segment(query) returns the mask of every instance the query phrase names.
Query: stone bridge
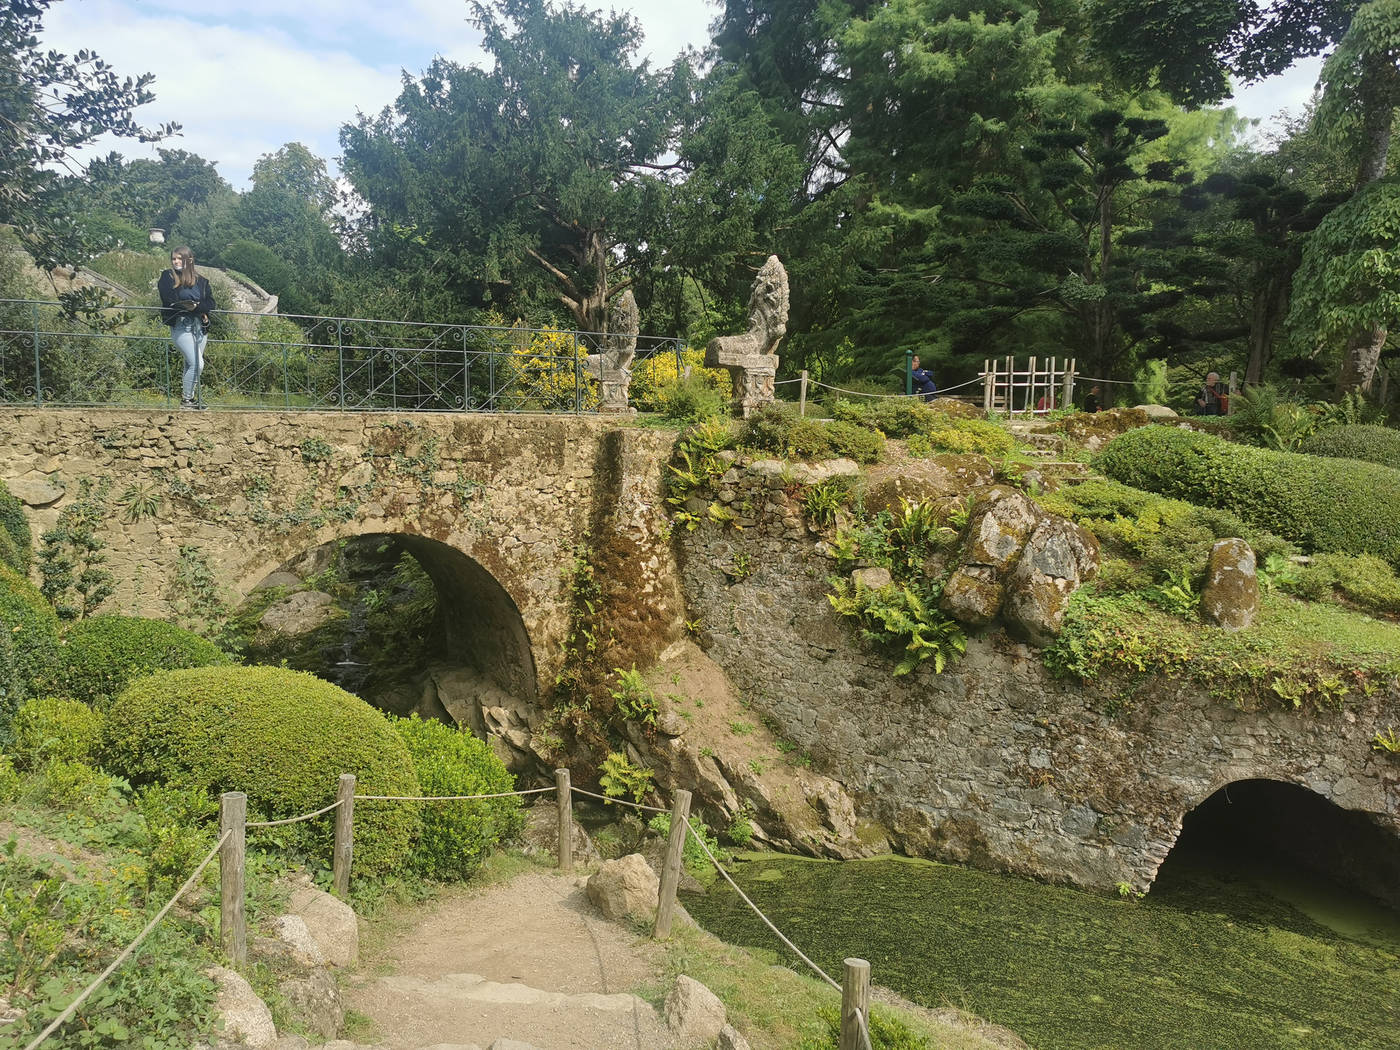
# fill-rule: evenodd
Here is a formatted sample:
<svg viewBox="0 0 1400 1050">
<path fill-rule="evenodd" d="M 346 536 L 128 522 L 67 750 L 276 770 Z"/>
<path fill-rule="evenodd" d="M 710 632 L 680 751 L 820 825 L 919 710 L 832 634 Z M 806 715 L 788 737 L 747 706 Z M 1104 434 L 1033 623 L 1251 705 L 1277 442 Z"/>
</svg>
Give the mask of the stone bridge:
<svg viewBox="0 0 1400 1050">
<path fill-rule="evenodd" d="M 1278 825 L 1276 838 L 1383 899 L 1400 902 L 1400 760 L 1372 750 L 1375 733 L 1400 725 L 1400 685 L 1326 711 L 1245 710 L 1179 681 L 1071 683 L 1051 678 L 1035 652 L 996 633 L 971 639 L 967 656 L 948 673 L 891 678 L 890 660 L 860 645 L 826 600 L 831 563 L 803 522 L 801 500 L 768 469 L 732 469 L 719 493 L 745 522 L 743 531 L 712 523 L 672 536 L 660 493 L 674 435 L 595 417 L 61 410 L 19 410 L 0 422 L 0 479 L 31 508 L 36 537 L 79 497 L 85 479 L 104 490 L 109 510 L 99 525 L 117 590 L 105 609 L 176 619 L 212 592 L 234 605 L 281 566 L 322 545 L 350 537 L 395 536 L 416 557 L 436 584 L 449 662 L 473 668 L 525 705 L 544 698 L 564 664 L 573 608 L 570 568 L 581 554 L 594 569 L 619 665 L 646 667 L 690 620 L 703 625 L 707 649 L 756 716 L 843 786 L 861 814 L 881 824 L 848 853 L 889 843 L 906 852 L 1106 889 L 1148 889 L 1191 815 L 1222 788 L 1243 819 Z M 741 804 L 763 810 L 769 791 L 737 761 L 726 778 L 710 749 L 678 739 L 666 763 L 639 734 L 635 745 L 722 822 Z M 1245 783 L 1280 789 L 1261 799 Z"/>
<path fill-rule="evenodd" d="M 103 609 L 171 619 L 212 596 L 197 577 L 207 569 L 215 596 L 234 606 L 276 569 L 317 546 L 348 538 L 381 535 L 399 537 L 436 584 L 450 658 L 485 673 L 512 696 L 531 702 L 552 683 L 562 664 L 571 615 L 570 567 L 578 553 L 613 571 L 604 586 L 624 583 L 632 615 L 645 623 L 634 639 L 642 647 L 661 645 L 681 621 L 678 579 L 665 537 L 660 475 L 675 435 L 583 417 L 430 414 L 266 413 L 37 409 L 14 412 L 0 427 L 0 478 L 30 507 L 36 539 L 78 497 L 85 479 L 103 492 L 110 509 L 99 526 L 117 592 Z M 155 513 L 139 514 L 143 500 Z"/>
</svg>

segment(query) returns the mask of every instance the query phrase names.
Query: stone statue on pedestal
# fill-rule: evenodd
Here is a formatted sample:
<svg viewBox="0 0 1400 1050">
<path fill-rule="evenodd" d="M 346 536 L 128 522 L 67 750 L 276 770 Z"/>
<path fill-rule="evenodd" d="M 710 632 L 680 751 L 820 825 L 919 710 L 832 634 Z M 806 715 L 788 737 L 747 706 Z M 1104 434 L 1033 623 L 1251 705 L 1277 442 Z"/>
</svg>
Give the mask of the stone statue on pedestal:
<svg viewBox="0 0 1400 1050">
<path fill-rule="evenodd" d="M 636 411 L 628 405 L 628 390 L 632 373 L 630 367 L 635 357 L 637 339 L 640 329 L 640 315 L 630 288 L 614 300 L 609 311 L 608 332 L 603 339 L 603 352 L 585 357 L 585 371 L 600 382 L 602 391 L 598 410 L 600 414 L 624 414 Z"/>
<path fill-rule="evenodd" d="M 705 367 L 724 367 L 732 374 L 734 410 L 746 419 L 756 406 L 773 402 L 776 369 L 779 361 L 776 350 L 785 334 L 789 308 L 789 294 L 787 274 L 777 255 L 769 257 L 757 276 L 749 302 L 749 332 L 738 335 L 716 337 L 706 346 Z"/>
</svg>

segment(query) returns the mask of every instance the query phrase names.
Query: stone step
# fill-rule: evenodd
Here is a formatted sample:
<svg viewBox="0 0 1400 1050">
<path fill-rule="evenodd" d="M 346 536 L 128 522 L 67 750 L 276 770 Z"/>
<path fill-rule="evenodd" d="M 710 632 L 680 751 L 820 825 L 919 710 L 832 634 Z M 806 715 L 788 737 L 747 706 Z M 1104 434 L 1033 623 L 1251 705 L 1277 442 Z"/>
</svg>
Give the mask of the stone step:
<svg viewBox="0 0 1400 1050">
<path fill-rule="evenodd" d="M 616 1046 L 668 1047 L 671 1041 L 664 1022 L 648 1002 L 628 993 L 569 993 L 545 990 L 522 983 L 493 981 L 474 973 L 451 973 L 435 977 L 400 975 L 379 978 L 367 983 L 357 1000 L 378 1000 L 374 1012 L 384 1039 L 373 1050 L 490 1050 L 499 1043 L 499 1050 Z M 531 1043 L 509 1041 L 511 1032 L 530 1032 Z M 364 1050 L 350 1043 L 334 1050 Z M 392 1017 L 392 1032 L 386 1021 Z"/>
</svg>

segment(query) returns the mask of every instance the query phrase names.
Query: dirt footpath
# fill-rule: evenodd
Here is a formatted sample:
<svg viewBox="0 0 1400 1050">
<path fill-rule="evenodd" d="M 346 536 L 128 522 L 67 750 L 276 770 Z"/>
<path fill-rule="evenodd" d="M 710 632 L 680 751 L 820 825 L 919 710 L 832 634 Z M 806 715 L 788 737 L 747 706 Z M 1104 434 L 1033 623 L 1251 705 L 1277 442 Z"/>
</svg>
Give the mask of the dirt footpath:
<svg viewBox="0 0 1400 1050">
<path fill-rule="evenodd" d="M 484 1048 L 501 1038 L 518 1040 L 541 1050 L 677 1050 L 656 1010 L 629 992 L 645 982 L 659 988 L 662 977 L 662 951 L 645 937 L 600 917 L 585 895 L 583 877 L 532 871 L 481 891 L 463 890 L 445 896 L 381 946 L 371 947 L 345 990 L 345 1005 L 374 1021 L 373 1039 L 393 1050 L 417 1050 L 437 1044 L 475 1044 Z"/>
</svg>

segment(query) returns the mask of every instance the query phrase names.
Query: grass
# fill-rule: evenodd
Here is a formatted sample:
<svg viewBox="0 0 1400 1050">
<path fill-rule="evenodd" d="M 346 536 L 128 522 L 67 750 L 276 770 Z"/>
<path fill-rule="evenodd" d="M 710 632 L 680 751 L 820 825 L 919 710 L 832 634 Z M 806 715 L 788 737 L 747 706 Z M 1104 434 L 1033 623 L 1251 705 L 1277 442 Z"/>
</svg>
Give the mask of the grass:
<svg viewBox="0 0 1400 1050">
<path fill-rule="evenodd" d="M 142 299 L 149 298 L 154 291 L 157 278 L 168 265 L 168 257 L 164 251 L 153 252 L 130 250 L 119 250 L 98 256 L 87 264 L 90 269 L 119 284 Z"/>
<path fill-rule="evenodd" d="M 1384 686 L 1400 671 L 1400 626 L 1328 604 L 1303 602 L 1276 594 L 1264 595 L 1255 625 L 1235 633 L 1208 629 L 1199 622 L 1167 614 L 1136 594 L 1103 595 L 1087 587 L 1072 598 L 1060 638 L 1044 652 L 1047 664 L 1055 672 L 1087 681 L 1112 671 L 1195 678 L 1207 687 L 1212 697 L 1242 706 L 1337 707 L 1350 698 Z"/>
<path fill-rule="evenodd" d="M 665 947 L 666 979 L 662 985 L 643 988 L 640 995 L 659 1006 L 677 975 L 685 974 L 705 985 L 724 1002 L 731 1023 L 744 1032 L 754 1050 L 789 1050 L 808 1039 L 820 1040 L 827 1030 L 817 1011 L 840 1007 L 840 994 L 804 968 L 801 974 L 779 965 L 777 953 L 732 946 L 696 926 L 677 925 Z M 876 1011 L 887 1011 L 928 1042 L 929 1050 L 987 1050 L 989 1043 L 972 1033 L 932 1021 L 919 1012 L 877 1005 Z M 839 963 L 829 973 L 839 982 L 842 970 Z"/>
<path fill-rule="evenodd" d="M 1399 1045 L 1400 1006 L 1393 993 L 1400 976 L 1400 937 L 1372 943 L 1341 936 L 1291 906 L 1222 875 L 1197 872 L 1166 880 L 1143 901 L 1118 900 L 1007 876 L 899 858 L 840 863 L 762 856 L 734 867 L 735 878 L 767 916 L 829 973 L 838 973 L 844 956 L 869 959 L 874 980 L 929 1008 L 955 1004 L 1012 1029 L 1038 1050 L 1286 1050 L 1392 1050 Z M 732 892 L 718 886 L 703 898 L 687 899 L 686 906 L 705 926 L 730 941 L 776 951 L 779 944 Z M 734 995 L 756 979 L 736 977 Z M 802 985 L 778 996 L 797 999 Z M 787 964 L 806 969 L 782 949 Z"/>
</svg>

